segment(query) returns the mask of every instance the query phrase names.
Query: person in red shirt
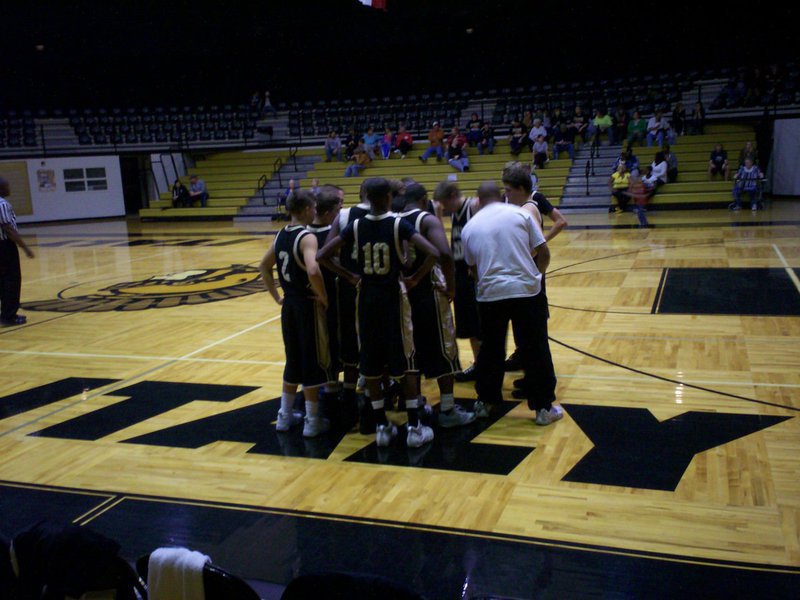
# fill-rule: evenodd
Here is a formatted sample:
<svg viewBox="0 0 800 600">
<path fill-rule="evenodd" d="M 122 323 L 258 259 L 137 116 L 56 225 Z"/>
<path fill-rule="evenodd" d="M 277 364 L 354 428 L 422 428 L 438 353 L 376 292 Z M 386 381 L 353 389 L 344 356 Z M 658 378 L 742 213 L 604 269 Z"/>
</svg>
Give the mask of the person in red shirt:
<svg viewBox="0 0 800 600">
<path fill-rule="evenodd" d="M 396 147 L 394 151 L 396 153 L 400 153 L 402 159 L 404 159 L 412 147 L 413 143 L 412 135 L 407 131 L 405 126 L 400 126 L 395 141 Z"/>
<path fill-rule="evenodd" d="M 453 127 L 451 134 L 447 139 L 446 150 L 448 162 L 452 167 L 461 172 L 469 170 L 469 162 L 466 154 L 467 138 L 460 132 L 458 127 Z"/>
</svg>

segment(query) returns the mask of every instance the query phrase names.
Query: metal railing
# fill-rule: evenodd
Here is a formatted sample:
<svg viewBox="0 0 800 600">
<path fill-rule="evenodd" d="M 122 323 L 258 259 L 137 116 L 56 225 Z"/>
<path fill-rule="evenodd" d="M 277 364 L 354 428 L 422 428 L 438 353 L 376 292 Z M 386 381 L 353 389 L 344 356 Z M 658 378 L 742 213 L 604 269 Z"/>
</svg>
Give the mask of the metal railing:
<svg viewBox="0 0 800 600">
<path fill-rule="evenodd" d="M 260 194 L 263 206 L 266 206 L 266 197 L 265 188 L 268 182 L 268 178 L 266 174 L 262 174 L 259 178 L 257 184 L 254 196 Z"/>
</svg>

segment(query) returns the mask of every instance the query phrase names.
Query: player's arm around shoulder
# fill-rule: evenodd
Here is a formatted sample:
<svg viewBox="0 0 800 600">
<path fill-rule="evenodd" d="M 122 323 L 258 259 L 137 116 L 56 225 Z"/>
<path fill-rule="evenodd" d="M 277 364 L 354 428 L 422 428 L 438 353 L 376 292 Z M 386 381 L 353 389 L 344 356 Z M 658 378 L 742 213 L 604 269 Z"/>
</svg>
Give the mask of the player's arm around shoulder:
<svg viewBox="0 0 800 600">
<path fill-rule="evenodd" d="M 278 292 L 272 271 L 276 263 L 275 240 L 277 240 L 277 235 L 272 244 L 263 257 L 259 265 L 259 270 L 267 289 L 274 300 L 278 305 L 282 305 L 283 299 Z"/>
<path fill-rule="evenodd" d="M 429 240 L 439 251 L 439 260 L 445 280 L 446 287 L 442 292 L 451 300 L 455 297 L 455 267 L 452 252 L 443 226 L 441 222 L 438 218 L 425 218 L 422 223 L 422 232 L 425 238 Z"/>
</svg>

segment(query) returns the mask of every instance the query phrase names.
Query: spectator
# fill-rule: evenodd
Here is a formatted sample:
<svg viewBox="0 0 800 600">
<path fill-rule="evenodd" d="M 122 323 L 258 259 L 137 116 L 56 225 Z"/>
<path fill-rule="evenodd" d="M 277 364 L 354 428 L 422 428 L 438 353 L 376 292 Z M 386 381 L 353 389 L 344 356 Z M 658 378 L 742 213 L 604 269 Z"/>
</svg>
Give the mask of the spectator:
<svg viewBox="0 0 800 600">
<path fill-rule="evenodd" d="M 747 159 L 750 159 L 754 164 L 758 164 L 757 152 L 754 145 L 752 141 L 747 141 L 744 148 L 740 151 L 739 156 L 738 163 L 738 167 L 742 167 Z"/>
<path fill-rule="evenodd" d="M 481 139 L 478 145 L 479 154 L 483 155 L 485 150 L 488 150 L 489 154 L 493 154 L 496 141 L 494 135 L 494 130 L 489 122 L 484 122 L 484 123 L 481 129 Z"/>
<path fill-rule="evenodd" d="M 434 122 L 431 129 L 428 134 L 429 146 L 419 158 L 423 163 L 426 162 L 430 155 L 435 153 L 437 156 L 437 162 L 441 161 L 443 157 L 443 150 L 444 132 L 441 128 L 438 122 Z"/>
<path fill-rule="evenodd" d="M 678 177 L 678 160 L 674 153 L 672 153 L 669 145 L 664 145 L 663 152 L 664 158 L 667 163 L 667 182 L 672 183 L 676 182 Z"/>
<path fill-rule="evenodd" d="M 667 183 L 667 176 L 668 164 L 665 159 L 664 152 L 660 151 L 656 153 L 652 166 L 652 176 L 655 178 L 653 196 L 658 189 L 658 188 Z"/>
<path fill-rule="evenodd" d="M 533 161 L 536 168 L 543 168 L 549 160 L 548 155 L 548 145 L 545 139 L 544 135 L 539 135 L 533 145 L 532 151 L 534 156 Z"/>
<path fill-rule="evenodd" d="M 647 134 L 647 122 L 642 119 L 638 111 L 634 111 L 632 117 L 627 126 L 627 134 L 628 150 L 632 147 L 633 143 L 638 142 L 640 146 L 645 139 Z"/>
<path fill-rule="evenodd" d="M 570 159 L 574 161 L 574 138 L 575 134 L 573 130 L 567 127 L 566 123 L 562 122 L 558 125 L 558 130 L 554 133 L 553 154 L 553 158 L 557 161 L 560 152 L 567 152 Z"/>
<path fill-rule="evenodd" d="M 615 112 L 614 117 L 614 139 L 618 142 L 627 138 L 628 115 L 624 108 L 620 106 Z"/>
<path fill-rule="evenodd" d="M 522 124 L 526 131 L 530 130 L 534 123 L 534 119 L 531 110 L 526 110 L 523 115 Z"/>
<path fill-rule="evenodd" d="M 673 110 L 672 115 L 671 125 L 677 136 L 681 136 L 685 135 L 686 119 L 686 112 L 683 106 L 682 102 L 677 102 Z"/>
<path fill-rule="evenodd" d="M 326 162 L 331 162 L 333 156 L 335 155 L 338 161 L 342 161 L 342 143 L 336 131 L 330 131 L 327 138 L 326 137 L 324 148 L 326 156 Z"/>
<path fill-rule="evenodd" d="M 407 154 L 411 150 L 413 143 L 413 139 L 411 134 L 407 131 L 405 126 L 401 125 L 395 140 L 396 147 L 395 152 L 401 154 L 401 159 L 405 159 Z"/>
<path fill-rule="evenodd" d="M 313 178 L 311 182 L 311 184 L 309 190 L 312 194 L 317 195 L 320 191 L 319 181 L 318 178 Z"/>
<path fill-rule="evenodd" d="M 288 212 L 285 211 L 288 199 L 301 189 L 298 181 L 297 183 L 293 178 L 289 180 L 287 188 L 278 194 L 278 209 L 284 211 L 284 218 L 289 218 Z"/>
<path fill-rule="evenodd" d="M 174 209 L 179 205 L 182 207 L 191 207 L 191 201 L 189 191 L 182 183 L 180 179 L 176 179 L 172 188 L 172 205 Z"/>
<path fill-rule="evenodd" d="M 593 142 L 596 140 L 599 146 L 599 136 L 604 133 L 608 136 L 609 145 L 615 144 L 614 135 L 613 119 L 603 108 L 596 110 L 594 119 L 588 129 L 590 138 Z"/>
<path fill-rule="evenodd" d="M 541 114 L 541 122 L 543 127 L 547 130 L 547 134 L 544 139 L 547 139 L 551 133 L 552 123 L 550 112 L 546 107 Z"/>
<path fill-rule="evenodd" d="M 701 103 L 697 102 L 694 106 L 688 125 L 687 130 L 689 135 L 699 135 L 703 134 L 705 117 L 704 109 Z"/>
<path fill-rule="evenodd" d="M 575 135 L 575 140 L 577 143 L 578 137 L 584 143 L 586 140 L 588 124 L 588 119 L 581 106 L 576 106 L 570 126 L 573 130 Z"/>
<path fill-rule="evenodd" d="M 648 121 L 647 126 L 647 134 L 646 138 L 647 142 L 647 146 L 652 146 L 654 141 L 657 141 L 657 146 L 663 146 L 664 142 L 664 135 L 665 131 L 668 127 L 668 124 L 661 111 L 657 111 Z"/>
<path fill-rule="evenodd" d="M 352 159 L 356 148 L 358 146 L 358 142 L 359 138 L 355 135 L 355 131 L 352 127 L 345 139 L 344 146 L 344 150 L 345 160 L 348 161 Z"/>
<path fill-rule="evenodd" d="M 759 202 L 758 195 L 763 174 L 755 164 L 753 159 L 747 156 L 743 165 L 739 167 L 735 179 L 735 183 L 733 191 L 734 202 L 729 206 L 730 210 L 737 211 L 741 209 L 742 194 L 746 192 L 749 196 L 751 205 L 751 211 L 757 211 Z"/>
<path fill-rule="evenodd" d="M 553 134 L 557 131 L 562 123 L 566 124 L 568 120 L 566 116 L 562 111 L 561 107 L 555 107 L 550 117 L 551 124 L 550 126 Z"/>
<path fill-rule="evenodd" d="M 262 108 L 262 101 L 260 92 L 258 90 L 252 94 L 250 104 L 252 110 L 257 111 L 260 115 Z"/>
<path fill-rule="evenodd" d="M 447 140 L 447 149 L 446 154 L 449 164 L 455 169 L 461 172 L 465 171 L 469 171 L 469 162 L 466 154 L 467 138 L 459 131 L 458 127 L 453 127 L 451 134 Z"/>
<path fill-rule="evenodd" d="M 351 177 L 358 176 L 371 162 L 369 154 L 366 150 L 364 139 L 361 138 L 353 156 L 353 163 L 346 168 L 344 175 L 346 177 Z"/>
<path fill-rule="evenodd" d="M 370 126 L 363 137 L 364 149 L 370 160 L 374 160 L 376 156 L 375 151 L 380 149 L 380 136 L 374 132 L 374 128 Z"/>
<path fill-rule="evenodd" d="M 381 152 L 384 159 L 390 159 L 391 150 L 394 144 L 394 135 L 390 127 L 386 127 L 384 131 L 383 137 L 380 143 Z"/>
<path fill-rule="evenodd" d="M 631 176 L 638 175 L 639 169 L 639 160 L 631 150 L 621 152 L 619 158 L 612 164 L 612 173 L 615 172 L 620 164 L 625 165 L 627 172 L 631 174 Z"/>
<path fill-rule="evenodd" d="M 548 132 L 546 127 L 542 124 L 542 120 L 536 117 L 533 122 L 533 126 L 529 129 L 528 138 L 531 145 L 535 144 L 535 143 L 540 136 L 547 140 L 548 136 Z"/>
<path fill-rule="evenodd" d="M 625 166 L 624 162 L 618 164 L 616 171 L 611 176 L 609 180 L 609 187 L 612 197 L 616 199 L 618 212 L 624 212 L 630 198 L 624 194 L 628 191 L 630 180 L 630 175 Z M 612 203 L 609 207 L 609 213 L 615 212 L 615 208 Z"/>
<path fill-rule="evenodd" d="M 273 115 L 277 115 L 277 111 L 271 102 L 270 93 L 269 91 L 265 91 L 264 96 L 264 101 L 262 106 L 262 110 L 261 114 L 262 118 L 268 113 Z"/>
<path fill-rule="evenodd" d="M 205 182 L 196 175 L 194 174 L 190 176 L 190 189 L 189 193 L 190 199 L 190 206 L 196 200 L 200 202 L 201 207 L 206 207 L 209 196 Z"/>
<path fill-rule="evenodd" d="M 652 165 L 647 165 L 645 168 L 645 174 L 642 178 L 642 182 L 643 184 L 648 198 L 652 197 L 655 193 L 659 181 L 656 175 L 654 174 Z"/>
<path fill-rule="evenodd" d="M 479 118 L 478 114 L 473 112 L 466 126 L 467 131 L 466 136 L 468 142 L 470 146 L 478 146 L 482 138 L 481 130 L 483 126 L 483 122 Z"/>
<path fill-rule="evenodd" d="M 509 143 L 511 150 L 511 154 L 517 157 L 526 145 L 525 129 L 519 120 L 513 120 L 509 135 Z"/>
<path fill-rule="evenodd" d="M 708 177 L 709 181 L 712 181 L 715 174 L 723 175 L 725 181 L 729 181 L 729 165 L 727 151 L 724 150 L 722 144 L 719 143 L 715 145 L 715 149 L 711 152 L 708 167 Z"/>
</svg>

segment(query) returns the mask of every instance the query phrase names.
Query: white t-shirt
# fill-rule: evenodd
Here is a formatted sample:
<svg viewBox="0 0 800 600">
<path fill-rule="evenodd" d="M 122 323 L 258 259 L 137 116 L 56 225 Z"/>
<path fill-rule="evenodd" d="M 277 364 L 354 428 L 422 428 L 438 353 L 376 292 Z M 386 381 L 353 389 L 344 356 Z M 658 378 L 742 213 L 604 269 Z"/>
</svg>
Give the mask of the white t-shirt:
<svg viewBox="0 0 800 600">
<path fill-rule="evenodd" d="M 542 232 L 532 215 L 518 207 L 500 202 L 493 202 L 479 210 L 470 220 L 461 232 L 464 257 L 468 264 L 477 268 L 477 301 L 488 302 L 514 298 L 535 296 L 540 293 L 542 276 L 530 253 L 545 242 Z"/>
</svg>

